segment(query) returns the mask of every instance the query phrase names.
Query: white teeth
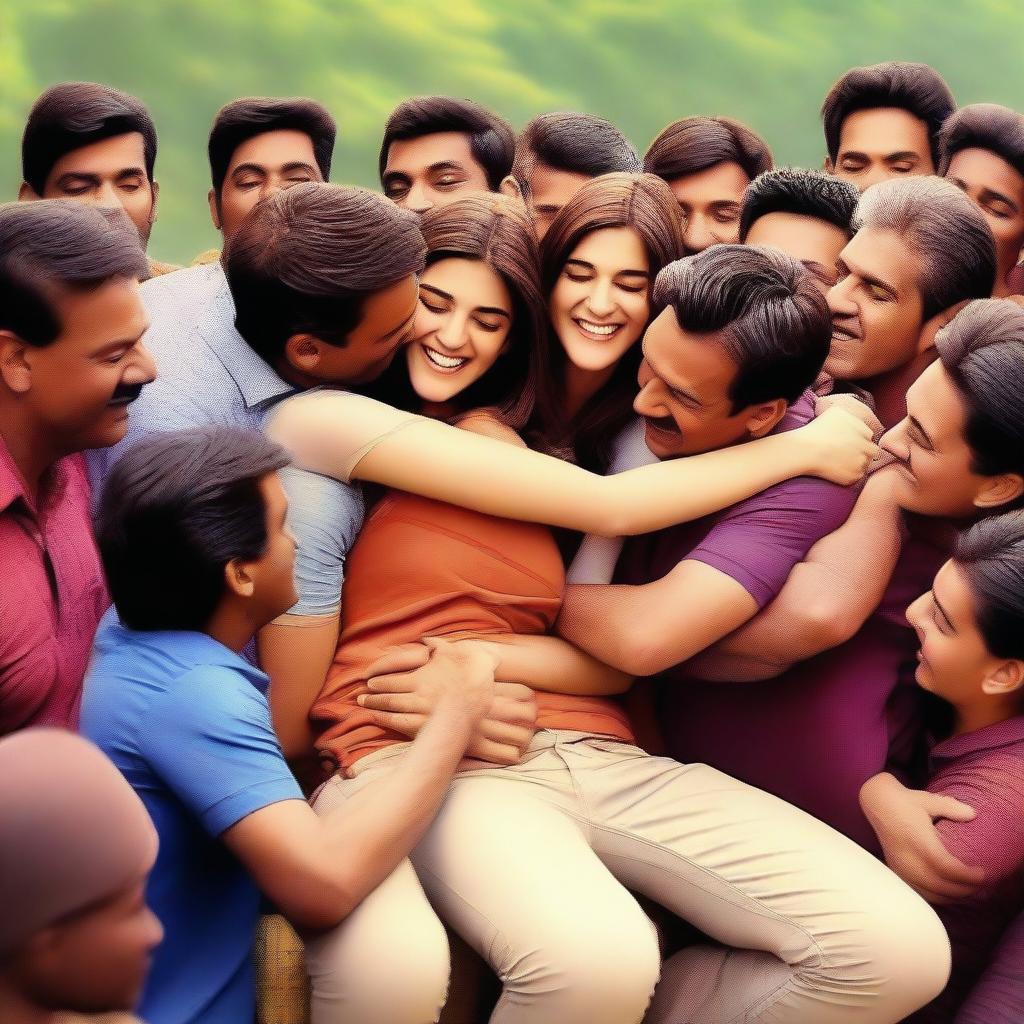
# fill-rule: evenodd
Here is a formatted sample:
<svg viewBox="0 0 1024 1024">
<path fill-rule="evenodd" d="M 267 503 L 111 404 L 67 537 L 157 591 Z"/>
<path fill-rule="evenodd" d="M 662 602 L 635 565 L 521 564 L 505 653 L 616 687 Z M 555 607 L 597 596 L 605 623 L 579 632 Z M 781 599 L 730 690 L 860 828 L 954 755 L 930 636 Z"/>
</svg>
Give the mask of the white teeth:
<svg viewBox="0 0 1024 1024">
<path fill-rule="evenodd" d="M 616 324 L 609 324 L 605 325 L 597 324 L 581 319 L 575 321 L 584 329 L 590 333 L 605 336 L 611 335 L 622 325 Z"/>
<path fill-rule="evenodd" d="M 424 347 L 424 352 L 429 360 L 440 368 L 449 369 L 454 369 L 463 365 L 468 361 L 468 357 L 452 357 L 444 355 L 430 348 Z"/>
</svg>

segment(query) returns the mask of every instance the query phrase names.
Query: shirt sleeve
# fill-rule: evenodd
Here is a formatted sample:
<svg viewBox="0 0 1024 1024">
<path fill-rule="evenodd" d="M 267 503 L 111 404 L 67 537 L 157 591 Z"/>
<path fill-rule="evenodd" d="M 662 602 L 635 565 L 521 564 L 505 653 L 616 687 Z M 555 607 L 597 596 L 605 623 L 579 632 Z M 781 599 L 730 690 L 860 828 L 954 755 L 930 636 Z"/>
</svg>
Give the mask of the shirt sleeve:
<svg viewBox="0 0 1024 1024">
<path fill-rule="evenodd" d="M 1020 914 L 1007 928 L 986 970 L 970 992 L 957 1013 L 954 1024 L 1017 1024 L 1024 1019 L 1024 914 Z"/>
<path fill-rule="evenodd" d="M 728 575 L 745 588 L 762 608 L 778 595 L 793 568 L 818 540 L 837 529 L 846 521 L 859 493 L 857 487 L 846 488 L 820 480 L 802 477 L 775 486 L 725 511 L 700 544 L 687 555 L 687 559 L 700 561 Z"/>
<path fill-rule="evenodd" d="M 279 473 L 288 498 L 288 527 L 296 538 L 295 580 L 300 599 L 289 611 L 289 615 L 332 616 L 340 611 L 345 558 L 362 524 L 364 511 L 362 495 L 356 488 L 325 476 L 287 466 Z"/>
<path fill-rule="evenodd" d="M 265 696 L 237 671 L 223 666 L 202 666 L 178 678 L 152 706 L 143 753 L 158 776 L 197 819 L 210 836 L 217 837 L 241 819 L 266 806 L 283 800 L 304 798 L 289 770 L 271 724 L 269 708 Z"/>
<path fill-rule="evenodd" d="M 936 827 L 947 850 L 965 864 L 986 869 L 986 888 L 1024 868 L 1024 760 L 1008 752 L 978 762 L 958 766 L 932 780 L 927 787 L 929 791 L 949 795 L 973 807 L 976 813 L 974 819 L 968 822 L 939 821 Z"/>
</svg>

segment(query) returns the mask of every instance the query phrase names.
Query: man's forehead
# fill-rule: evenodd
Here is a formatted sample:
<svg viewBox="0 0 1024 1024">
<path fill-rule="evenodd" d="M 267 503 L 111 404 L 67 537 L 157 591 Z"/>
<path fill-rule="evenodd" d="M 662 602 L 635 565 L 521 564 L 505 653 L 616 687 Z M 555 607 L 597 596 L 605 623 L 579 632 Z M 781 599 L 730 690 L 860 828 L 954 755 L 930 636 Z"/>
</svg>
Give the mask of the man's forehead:
<svg viewBox="0 0 1024 1024">
<path fill-rule="evenodd" d="M 292 163 L 305 163 L 317 170 L 312 140 L 309 135 L 299 130 L 287 129 L 279 129 L 254 136 L 239 144 L 232 155 L 228 173 L 241 164 L 253 164 L 273 170 Z"/>
<path fill-rule="evenodd" d="M 853 273 L 877 278 L 896 287 L 916 284 L 919 259 L 915 253 L 900 235 L 890 230 L 866 227 L 858 231 L 840 253 L 840 257 Z"/>
<path fill-rule="evenodd" d="M 972 147 L 957 152 L 951 159 L 946 173 L 947 177 L 963 180 L 967 184 L 982 188 L 989 188 L 1019 202 L 1024 196 L 1024 176 L 1004 159 L 993 151 L 977 147 Z"/>
<path fill-rule="evenodd" d="M 50 178 L 74 173 L 93 174 L 111 170 L 119 171 L 129 167 L 145 168 L 145 146 L 142 134 L 137 131 L 110 137 L 75 149 L 61 156 L 55 163 L 50 173 Z"/>
<path fill-rule="evenodd" d="M 587 174 L 553 168 L 545 164 L 537 162 L 530 175 L 529 185 L 530 195 L 535 203 L 564 205 L 585 184 L 592 179 Z"/>
<path fill-rule="evenodd" d="M 921 156 L 930 155 L 928 132 L 925 123 L 903 108 L 883 107 L 854 111 L 844 120 L 840 132 L 840 151 L 852 150 L 872 156 L 884 157 L 899 152 L 914 152 Z"/>
<path fill-rule="evenodd" d="M 412 139 L 394 140 L 389 147 L 385 173 L 411 173 L 420 172 L 436 163 L 455 162 L 465 167 L 476 163 L 472 155 L 469 135 L 464 132 L 446 131 L 433 133 Z"/>
<path fill-rule="evenodd" d="M 643 350 L 651 368 L 668 386 L 679 386 L 689 390 L 706 390 L 729 386 L 738 368 L 723 346 L 707 336 L 694 336 L 681 328 L 673 308 L 669 306 L 655 318 L 644 337 Z"/>
</svg>

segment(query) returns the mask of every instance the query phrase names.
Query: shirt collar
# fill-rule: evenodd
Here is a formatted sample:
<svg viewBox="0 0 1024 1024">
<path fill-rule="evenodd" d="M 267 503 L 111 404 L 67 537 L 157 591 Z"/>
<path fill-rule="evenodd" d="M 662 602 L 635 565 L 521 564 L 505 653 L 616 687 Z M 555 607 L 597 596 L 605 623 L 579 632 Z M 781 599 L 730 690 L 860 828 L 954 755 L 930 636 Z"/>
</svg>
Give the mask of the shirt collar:
<svg viewBox="0 0 1024 1024">
<path fill-rule="evenodd" d="M 10 454 L 5 440 L 0 436 L 0 511 L 5 511 L 20 498 L 28 502 L 25 483 Z"/>
<path fill-rule="evenodd" d="M 199 331 L 238 387 L 247 409 L 278 399 L 297 390 L 293 385 L 286 383 L 250 346 L 235 328 L 235 308 L 228 284 L 221 267 L 216 265 L 222 281 L 208 304 L 199 324 Z"/>
<path fill-rule="evenodd" d="M 38 496 L 35 502 L 29 494 L 25 480 L 10 454 L 5 440 L 0 435 L 0 513 L 6 512 L 13 505 L 20 500 L 33 516 L 44 514 L 60 499 L 67 482 L 67 467 L 65 459 L 82 456 L 70 456 L 60 459 L 45 471 L 40 481 Z"/>
<path fill-rule="evenodd" d="M 938 744 L 931 752 L 931 759 L 936 767 L 969 754 L 1024 744 L 1024 715 L 1019 715 L 974 731 L 954 736 Z"/>
</svg>

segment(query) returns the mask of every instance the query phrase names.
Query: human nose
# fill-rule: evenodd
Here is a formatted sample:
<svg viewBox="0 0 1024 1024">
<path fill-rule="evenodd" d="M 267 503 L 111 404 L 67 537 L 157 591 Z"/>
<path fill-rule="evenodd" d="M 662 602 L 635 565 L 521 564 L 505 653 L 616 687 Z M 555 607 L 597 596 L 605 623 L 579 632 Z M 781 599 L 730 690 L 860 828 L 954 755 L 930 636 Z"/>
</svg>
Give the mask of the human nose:
<svg viewBox="0 0 1024 1024">
<path fill-rule="evenodd" d="M 126 370 L 122 382 L 129 384 L 147 384 L 153 381 L 157 375 L 157 369 L 153 357 L 140 342 L 136 347 L 135 357 L 131 364 Z"/>
<path fill-rule="evenodd" d="M 688 254 L 694 254 L 702 251 L 714 243 L 714 239 L 709 229 L 707 220 L 702 214 L 691 215 L 687 221 L 683 234 L 683 243 Z"/>
<path fill-rule="evenodd" d="M 412 185 L 406 196 L 404 205 L 408 209 L 417 214 L 422 214 L 433 208 L 434 204 L 426 188 L 423 184 L 417 183 Z"/>
<path fill-rule="evenodd" d="M 435 333 L 435 338 L 443 347 L 453 350 L 458 350 L 466 343 L 468 331 L 468 318 L 464 313 L 452 312 L 442 324 Z"/>
<path fill-rule="evenodd" d="M 587 297 L 587 305 L 590 311 L 597 317 L 603 317 L 612 313 L 616 307 L 612 294 L 612 285 L 610 279 L 599 277 L 594 279 Z"/>
<path fill-rule="evenodd" d="M 903 419 L 883 435 L 879 442 L 881 448 L 895 457 L 901 462 L 907 462 L 910 454 L 909 445 L 907 438 L 907 420 Z"/>
<path fill-rule="evenodd" d="M 857 315 L 858 309 L 853 299 L 853 291 L 854 285 L 852 275 L 848 275 L 829 288 L 826 294 L 826 300 L 833 317 L 853 317 Z"/>
<path fill-rule="evenodd" d="M 638 415 L 653 418 L 658 418 L 668 414 L 668 409 L 664 406 L 658 385 L 657 378 L 653 377 L 643 384 L 633 403 L 633 409 Z"/>
</svg>

